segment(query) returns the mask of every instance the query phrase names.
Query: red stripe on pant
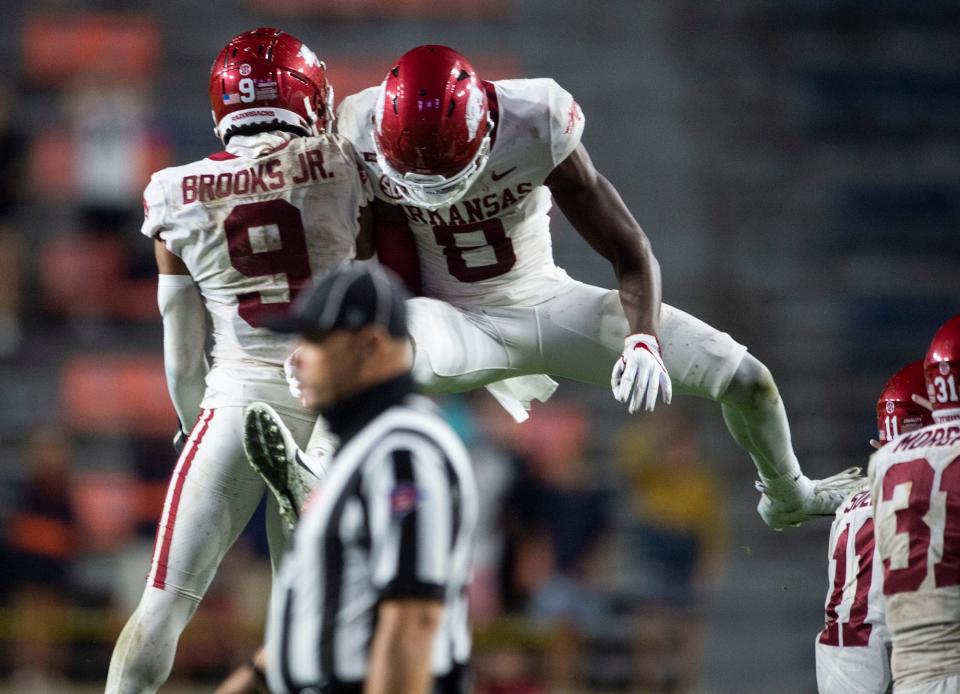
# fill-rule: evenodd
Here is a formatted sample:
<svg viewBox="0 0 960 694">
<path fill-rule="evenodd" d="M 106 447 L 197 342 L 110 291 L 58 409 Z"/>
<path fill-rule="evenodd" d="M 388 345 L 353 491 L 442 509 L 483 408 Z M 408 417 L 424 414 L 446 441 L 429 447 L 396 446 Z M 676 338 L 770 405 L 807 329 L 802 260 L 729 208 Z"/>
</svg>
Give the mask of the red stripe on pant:
<svg viewBox="0 0 960 694">
<path fill-rule="evenodd" d="M 190 439 L 194 440 L 192 448 L 185 452 L 185 457 L 178 472 L 169 508 L 167 512 L 167 522 L 162 531 L 162 537 L 160 541 L 160 550 L 153 582 L 155 588 L 164 589 L 169 555 L 180 500 L 184 483 L 193 461 L 207 431 L 215 411 L 211 410 L 206 413 L 206 418 L 202 414 L 195 429 L 195 440 L 193 434 Z"/>
</svg>

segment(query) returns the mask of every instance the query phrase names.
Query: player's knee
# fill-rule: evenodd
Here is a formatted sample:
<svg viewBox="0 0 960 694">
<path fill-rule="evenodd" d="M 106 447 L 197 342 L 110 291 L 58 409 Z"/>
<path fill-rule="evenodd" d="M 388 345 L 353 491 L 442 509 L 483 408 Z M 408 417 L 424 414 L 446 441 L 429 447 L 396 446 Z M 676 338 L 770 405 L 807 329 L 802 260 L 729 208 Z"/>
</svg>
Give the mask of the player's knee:
<svg viewBox="0 0 960 694">
<path fill-rule="evenodd" d="M 724 403 L 738 407 L 747 407 L 753 409 L 760 409 L 777 405 L 781 398 L 772 374 L 768 368 L 748 352 L 743 358 L 721 399 Z"/>
</svg>

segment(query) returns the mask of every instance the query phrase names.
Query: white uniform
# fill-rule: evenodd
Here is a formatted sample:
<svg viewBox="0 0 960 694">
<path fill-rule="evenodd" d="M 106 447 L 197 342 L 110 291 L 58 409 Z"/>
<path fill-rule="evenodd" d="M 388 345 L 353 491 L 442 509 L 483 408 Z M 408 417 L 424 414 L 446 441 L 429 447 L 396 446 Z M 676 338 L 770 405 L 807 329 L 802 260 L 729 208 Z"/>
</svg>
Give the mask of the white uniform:
<svg viewBox="0 0 960 694">
<path fill-rule="evenodd" d="M 160 237 L 172 253 L 182 258 L 198 286 L 212 320 L 214 345 L 203 408 L 242 405 L 257 399 L 276 403 L 279 409 L 302 415 L 304 410 L 290 398 L 282 371 L 282 361 L 292 350 L 294 337 L 278 335 L 262 327 L 265 316 L 285 310 L 300 290 L 354 256 L 358 209 L 373 198 L 368 185 L 358 174 L 355 152 L 350 144 L 335 136 L 309 138 L 273 134 L 233 138 L 226 151 L 187 165 L 155 172 L 144 194 L 145 218 L 141 232 L 152 238 Z"/>
<path fill-rule="evenodd" d="M 549 78 L 486 82 L 492 112 L 498 125 L 486 168 L 458 203 L 431 211 L 402 203 L 397 189 L 377 167 L 372 138 L 377 88 L 370 88 L 343 100 L 339 112 L 339 130 L 357 146 L 368 168 L 377 197 L 401 207 L 416 240 L 425 296 L 408 302 L 408 320 L 416 351 L 414 378 L 430 392 L 460 391 L 523 374 L 550 374 L 606 386 L 629 329 L 617 292 L 576 282 L 553 263 L 548 211 L 553 203 L 544 179 L 578 146 L 584 125 L 584 116 L 572 96 Z M 676 309 L 663 304 L 660 336 L 665 362 L 677 391 L 716 397 L 724 391 L 747 350 L 729 336 Z"/>
<path fill-rule="evenodd" d="M 144 195 L 145 221 L 141 230 L 147 237 L 158 238 L 185 263 L 200 292 L 211 319 L 214 344 L 201 413 L 173 473 L 159 526 L 146 588 L 114 651 L 107 687 L 108 693 L 153 692 L 167 677 L 180 634 L 212 580 L 222 558 L 248 522 L 264 494 L 265 483 L 249 464 L 242 447 L 244 406 L 255 401 L 269 402 L 283 417 L 299 444 L 305 444 L 316 419 L 290 395 L 281 364 L 292 348 L 292 339 L 266 330 L 262 323 L 270 312 L 284 309 L 300 290 L 354 256 L 359 210 L 373 195 L 351 145 L 337 136 L 295 137 L 284 132 L 233 138 L 225 151 L 189 165 L 165 169 L 153 175 Z M 272 495 L 267 527 L 273 557 L 278 562 L 283 543 Z"/>
<path fill-rule="evenodd" d="M 886 616 L 893 643 L 892 668 L 895 692 L 960 692 L 960 421 L 954 420 L 928 426 L 895 438 L 872 456 L 869 474 L 875 509 L 875 527 L 877 546 L 883 561 Z"/>
<path fill-rule="evenodd" d="M 890 637 L 886 628 L 883 603 L 881 562 L 874 540 L 873 508 L 869 490 L 864 489 L 850 494 L 839 507 L 831 527 L 828 560 L 829 591 L 825 603 L 825 626 L 818 636 L 815 646 L 818 688 L 821 694 L 881 694 L 889 690 L 891 682 L 889 655 Z"/>
</svg>

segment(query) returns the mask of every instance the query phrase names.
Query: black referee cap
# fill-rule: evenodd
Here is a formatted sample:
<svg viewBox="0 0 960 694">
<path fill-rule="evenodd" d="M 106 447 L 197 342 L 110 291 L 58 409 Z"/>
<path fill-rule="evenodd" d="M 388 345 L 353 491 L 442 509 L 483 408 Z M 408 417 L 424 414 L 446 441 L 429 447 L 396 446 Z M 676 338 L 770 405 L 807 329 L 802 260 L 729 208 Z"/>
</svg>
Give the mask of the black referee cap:
<svg viewBox="0 0 960 694">
<path fill-rule="evenodd" d="M 380 325 L 387 329 L 390 335 L 399 338 L 407 334 L 405 301 L 409 295 L 399 280 L 389 271 L 376 266 L 370 268 L 356 266 L 334 272 L 326 277 L 311 290 L 296 300 L 289 314 L 269 320 L 267 326 L 277 332 L 298 333 L 311 340 L 317 340 L 336 330 L 355 330 L 370 325 Z"/>
</svg>

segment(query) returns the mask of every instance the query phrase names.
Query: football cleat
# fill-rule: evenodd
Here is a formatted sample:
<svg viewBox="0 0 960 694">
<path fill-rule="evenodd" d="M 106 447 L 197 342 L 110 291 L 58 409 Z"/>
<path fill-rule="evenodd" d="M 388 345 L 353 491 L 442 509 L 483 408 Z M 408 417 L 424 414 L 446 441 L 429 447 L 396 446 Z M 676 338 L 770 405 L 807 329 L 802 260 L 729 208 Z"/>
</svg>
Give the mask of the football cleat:
<svg viewBox="0 0 960 694">
<path fill-rule="evenodd" d="M 764 482 L 756 481 L 756 487 L 762 496 L 757 508 L 758 512 L 766 524 L 773 529 L 780 530 L 788 526 L 797 526 L 803 522 L 816 517 L 833 516 L 845 497 L 851 492 L 862 487 L 864 480 L 861 468 L 852 467 L 842 472 L 821 480 L 812 480 L 803 475 L 793 480 L 782 479 Z"/>
<path fill-rule="evenodd" d="M 245 415 L 243 446 L 251 465 L 260 475 L 278 502 L 280 515 L 289 530 L 293 531 L 299 519 L 299 513 L 319 480 L 300 460 L 300 451 L 291 433 L 275 410 L 265 403 L 253 403 L 246 408 Z"/>
</svg>

